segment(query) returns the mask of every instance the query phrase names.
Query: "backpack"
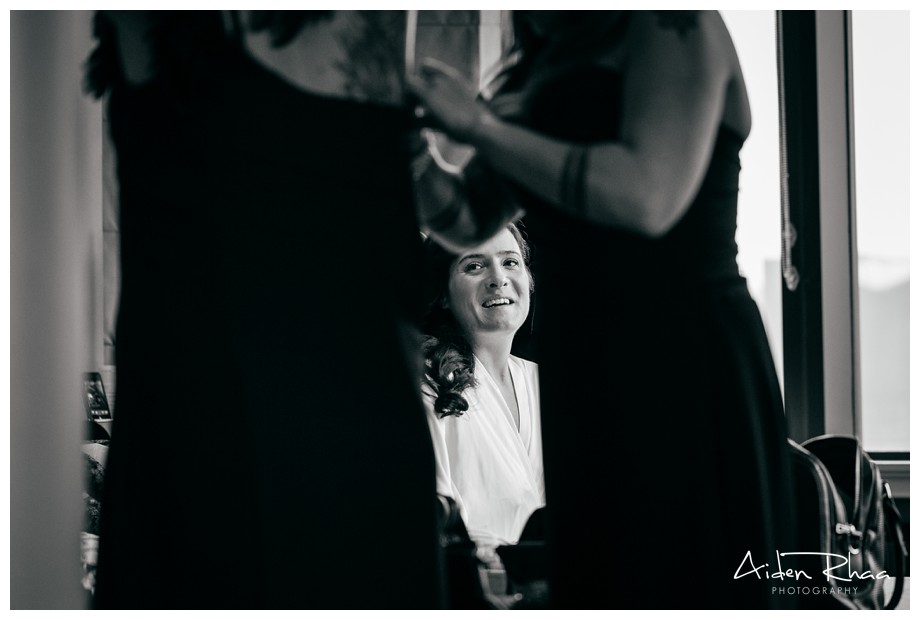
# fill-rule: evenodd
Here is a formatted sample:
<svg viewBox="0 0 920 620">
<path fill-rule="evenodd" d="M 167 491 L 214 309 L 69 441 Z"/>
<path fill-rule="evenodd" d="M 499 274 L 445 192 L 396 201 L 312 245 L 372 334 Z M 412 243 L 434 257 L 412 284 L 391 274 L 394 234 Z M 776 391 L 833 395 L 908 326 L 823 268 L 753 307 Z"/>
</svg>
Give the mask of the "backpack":
<svg viewBox="0 0 920 620">
<path fill-rule="evenodd" d="M 826 435 L 805 441 L 800 445 L 789 439 L 791 462 L 797 510 L 798 549 L 795 553 L 783 554 L 795 567 L 791 574 L 797 578 L 784 586 L 797 596 L 800 606 L 807 609 L 894 609 L 900 600 L 904 585 L 907 551 L 900 517 L 887 482 L 883 480 L 878 466 L 854 437 Z M 885 598 L 889 590 L 892 596 L 886 603 Z"/>
</svg>

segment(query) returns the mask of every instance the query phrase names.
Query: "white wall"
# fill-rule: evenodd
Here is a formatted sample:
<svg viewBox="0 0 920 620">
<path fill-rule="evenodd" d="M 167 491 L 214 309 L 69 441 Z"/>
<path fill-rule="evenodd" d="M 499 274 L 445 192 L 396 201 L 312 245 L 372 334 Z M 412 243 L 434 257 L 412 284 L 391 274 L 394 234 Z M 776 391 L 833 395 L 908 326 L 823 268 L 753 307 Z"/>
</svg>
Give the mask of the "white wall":
<svg viewBox="0 0 920 620">
<path fill-rule="evenodd" d="M 83 424 L 81 373 L 99 367 L 101 352 L 101 279 L 101 107 L 81 91 L 82 65 L 91 48 L 91 13 L 13 11 L 10 17 L 11 51 L 10 61 L 11 201 L 10 224 L 11 263 L 10 536 L 10 608 L 79 609 L 86 603 L 80 583 L 80 533 L 82 522 L 82 489 L 85 472 L 79 448 Z"/>
</svg>

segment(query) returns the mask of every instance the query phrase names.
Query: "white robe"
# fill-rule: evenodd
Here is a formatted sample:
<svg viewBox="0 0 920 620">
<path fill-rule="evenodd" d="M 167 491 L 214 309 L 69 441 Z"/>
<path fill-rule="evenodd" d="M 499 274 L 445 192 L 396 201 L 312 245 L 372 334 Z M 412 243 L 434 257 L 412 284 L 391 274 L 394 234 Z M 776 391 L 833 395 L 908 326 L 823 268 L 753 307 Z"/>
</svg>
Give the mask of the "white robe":
<svg viewBox="0 0 920 620">
<path fill-rule="evenodd" d="M 516 543 L 530 515 L 545 503 L 539 397 L 538 368 L 534 363 L 512 356 L 509 364 L 520 415 L 520 432 L 516 427 L 512 413 L 498 386 L 481 363 L 475 359 L 474 376 L 478 385 L 462 393 L 469 403 L 469 409 L 460 416 L 439 417 L 434 411 L 434 398 L 427 387 L 422 391 L 434 443 L 437 467 L 437 489 L 439 494 L 452 497 L 457 503 L 471 537 L 482 547 Z"/>
</svg>

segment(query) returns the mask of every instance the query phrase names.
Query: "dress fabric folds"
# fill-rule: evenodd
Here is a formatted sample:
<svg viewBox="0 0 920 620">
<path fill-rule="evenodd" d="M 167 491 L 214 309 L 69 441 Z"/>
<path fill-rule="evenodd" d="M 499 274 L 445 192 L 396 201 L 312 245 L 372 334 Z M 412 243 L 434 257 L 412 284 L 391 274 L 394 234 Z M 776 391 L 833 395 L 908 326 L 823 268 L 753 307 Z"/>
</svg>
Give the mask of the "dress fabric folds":
<svg viewBox="0 0 920 620">
<path fill-rule="evenodd" d="M 432 608 L 442 605 L 433 452 L 417 385 L 419 363 L 414 328 L 419 299 L 412 287 L 421 251 L 411 198 L 407 141 L 411 116 L 402 109 L 310 94 L 289 85 L 216 35 L 198 56 L 194 47 L 171 66 L 167 53 L 159 76 L 140 88 L 116 83 L 108 104 L 117 154 L 122 244 L 122 290 L 117 329 L 118 400 L 106 480 L 96 603 L 103 608 Z"/>
<path fill-rule="evenodd" d="M 663 238 L 653 239 L 586 223 L 550 207 L 521 188 L 518 193 L 528 213 L 524 220 L 533 250 L 532 269 L 536 283 L 536 361 L 540 363 L 548 527 L 553 605 L 564 608 L 769 608 L 789 605 L 760 580 L 733 578 L 747 551 L 766 562 L 794 545 L 789 528 L 792 516 L 782 399 L 762 319 L 737 266 L 735 236 L 741 136 L 722 125 L 701 188 L 682 220 Z M 491 101 L 508 119 L 553 137 L 585 144 L 618 140 L 621 134 L 622 75 L 586 60 L 558 67 L 516 68 Z"/>
</svg>

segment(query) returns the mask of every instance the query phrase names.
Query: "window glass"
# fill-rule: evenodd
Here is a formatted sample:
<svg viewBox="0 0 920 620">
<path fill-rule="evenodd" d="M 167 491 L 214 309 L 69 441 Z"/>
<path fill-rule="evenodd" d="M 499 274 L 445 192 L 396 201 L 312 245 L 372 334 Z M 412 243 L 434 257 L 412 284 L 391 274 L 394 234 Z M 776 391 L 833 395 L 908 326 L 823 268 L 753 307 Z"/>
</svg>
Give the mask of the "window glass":
<svg viewBox="0 0 920 620">
<path fill-rule="evenodd" d="M 862 442 L 871 451 L 905 451 L 909 450 L 909 166 L 909 11 L 853 11 L 852 16 L 852 42 L 855 172 L 859 290 L 859 316 L 862 422 Z"/>
<path fill-rule="evenodd" d="M 741 171 L 736 240 L 739 247 L 738 264 L 748 282 L 748 287 L 763 316 L 781 385 L 783 380 L 782 353 L 782 282 L 780 272 L 781 239 L 780 151 L 776 38 L 776 12 L 769 10 L 722 11 L 721 15 L 732 36 L 744 74 L 753 117 L 752 131 L 741 152 Z"/>
</svg>

